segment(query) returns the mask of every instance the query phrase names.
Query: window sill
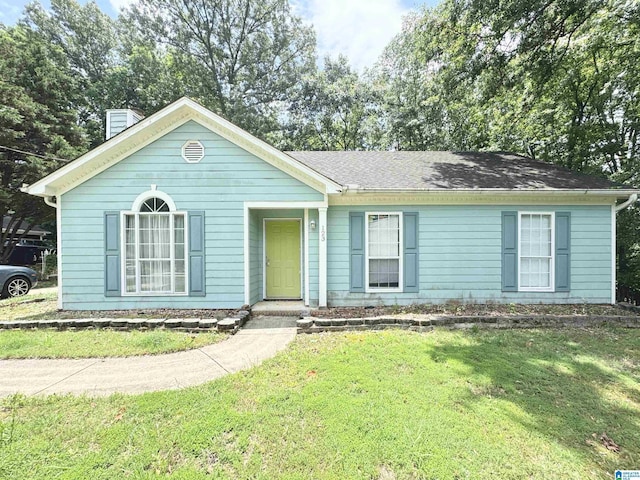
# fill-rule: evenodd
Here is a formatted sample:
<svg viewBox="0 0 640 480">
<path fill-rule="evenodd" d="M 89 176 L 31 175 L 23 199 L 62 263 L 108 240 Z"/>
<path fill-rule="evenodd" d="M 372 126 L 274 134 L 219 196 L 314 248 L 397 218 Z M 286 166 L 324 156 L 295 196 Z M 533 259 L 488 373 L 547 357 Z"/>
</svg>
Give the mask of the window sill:
<svg viewBox="0 0 640 480">
<path fill-rule="evenodd" d="M 543 288 L 545 289 L 535 288 L 521 288 L 517 290 L 519 291 L 517 292 L 528 293 L 532 292 L 535 293 L 555 293 L 555 289 Z"/>
<path fill-rule="evenodd" d="M 399 288 L 367 288 L 366 290 L 365 288 L 365 293 L 403 293 L 403 289 Z"/>
<path fill-rule="evenodd" d="M 180 297 L 189 296 L 189 293 L 162 293 L 151 292 L 147 293 L 121 293 L 121 297 L 165 297 L 169 296 L 174 297 Z"/>
</svg>

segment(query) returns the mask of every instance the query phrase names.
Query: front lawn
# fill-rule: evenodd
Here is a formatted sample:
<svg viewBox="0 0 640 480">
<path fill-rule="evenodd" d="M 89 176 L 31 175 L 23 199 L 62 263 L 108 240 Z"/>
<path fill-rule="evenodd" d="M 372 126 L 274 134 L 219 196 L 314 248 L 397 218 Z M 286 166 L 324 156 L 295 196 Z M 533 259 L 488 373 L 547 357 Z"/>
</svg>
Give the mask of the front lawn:
<svg viewBox="0 0 640 480">
<path fill-rule="evenodd" d="M 289 349 L 259 367 L 194 388 L 132 396 L 117 395 L 104 399 L 65 397 L 28 398 L 14 397 L 3 400 L 0 421 L 0 478 L 73 479 L 152 478 L 211 478 L 372 479 L 416 478 L 439 479 L 611 479 L 615 469 L 632 469 L 640 466 L 640 332 L 636 330 L 590 329 L 557 331 L 437 331 L 426 333 L 390 331 L 299 336 Z"/>
<path fill-rule="evenodd" d="M 132 331 L 115 331 L 110 329 L 98 330 L 59 331 L 44 329 L 42 330 L 0 330 L 0 359 L 33 358 L 82 358 L 124 356 L 167 353 L 197 348 L 217 342 L 227 337 L 227 335 L 212 332 L 193 334 L 168 330 Z"/>
</svg>

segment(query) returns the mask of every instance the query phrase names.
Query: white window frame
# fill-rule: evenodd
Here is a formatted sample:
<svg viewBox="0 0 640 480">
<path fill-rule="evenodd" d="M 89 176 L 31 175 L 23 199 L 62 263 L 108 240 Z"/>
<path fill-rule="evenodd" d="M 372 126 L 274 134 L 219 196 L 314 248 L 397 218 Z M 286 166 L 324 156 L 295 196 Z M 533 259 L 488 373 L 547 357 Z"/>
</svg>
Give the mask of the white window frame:
<svg viewBox="0 0 640 480">
<path fill-rule="evenodd" d="M 189 246 L 188 217 L 188 212 L 176 210 L 173 202 L 164 192 L 154 191 L 145 196 L 141 195 L 135 200 L 131 210 L 120 212 L 121 270 L 121 295 L 129 297 L 143 297 L 189 296 L 189 273 L 188 250 Z M 140 292 L 140 283 L 139 250 L 140 246 L 139 237 L 140 233 L 139 224 L 140 215 L 156 215 L 158 214 L 170 216 L 170 251 L 171 273 L 171 292 Z M 185 292 L 175 292 L 175 215 L 184 215 L 184 234 Z M 126 286 L 126 215 L 134 215 L 135 241 L 136 285 L 136 292 L 128 292 Z M 162 199 L 169 207 L 170 212 L 140 212 L 141 205 L 147 200 L 154 197 Z"/>
<path fill-rule="evenodd" d="M 555 236 L 555 212 L 551 211 L 542 212 L 536 211 L 520 211 L 518 214 L 518 257 L 518 291 L 525 292 L 554 292 L 555 290 Z M 522 258 L 524 257 L 522 254 L 522 232 L 521 228 L 522 218 L 523 215 L 544 215 L 550 217 L 551 235 L 551 251 L 550 274 L 550 287 L 525 287 L 521 286 Z"/>
<path fill-rule="evenodd" d="M 382 211 L 376 211 L 372 212 L 365 212 L 365 293 L 394 293 L 403 292 L 403 269 L 404 247 L 403 237 L 404 233 L 403 222 L 403 212 L 399 211 L 388 212 Z M 369 223 L 368 218 L 373 215 L 397 215 L 399 219 L 399 278 L 398 287 L 369 287 L 369 263 L 370 259 L 369 250 Z M 387 259 L 392 257 L 375 257 L 373 258 Z"/>
</svg>

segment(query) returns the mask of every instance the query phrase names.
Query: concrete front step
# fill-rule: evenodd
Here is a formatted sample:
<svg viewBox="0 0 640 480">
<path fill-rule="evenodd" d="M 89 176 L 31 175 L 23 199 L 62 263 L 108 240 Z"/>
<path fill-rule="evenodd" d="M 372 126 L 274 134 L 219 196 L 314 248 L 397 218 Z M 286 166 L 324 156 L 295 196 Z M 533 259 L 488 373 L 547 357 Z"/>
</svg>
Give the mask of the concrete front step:
<svg viewBox="0 0 640 480">
<path fill-rule="evenodd" d="M 304 305 L 304 302 L 300 301 L 291 301 L 285 300 L 281 301 L 276 300 L 272 301 L 264 301 L 256 303 L 251 310 L 253 316 L 298 317 L 309 315 L 310 309 Z"/>
</svg>

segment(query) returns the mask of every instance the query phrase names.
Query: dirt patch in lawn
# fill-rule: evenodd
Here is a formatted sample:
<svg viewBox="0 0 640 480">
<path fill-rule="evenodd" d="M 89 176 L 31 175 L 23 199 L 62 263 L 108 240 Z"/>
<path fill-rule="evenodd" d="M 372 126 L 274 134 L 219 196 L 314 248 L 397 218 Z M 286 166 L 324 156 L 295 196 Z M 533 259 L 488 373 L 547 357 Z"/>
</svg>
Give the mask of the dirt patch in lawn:
<svg viewBox="0 0 640 480">
<path fill-rule="evenodd" d="M 350 318 L 373 317 L 404 314 L 441 315 L 478 316 L 536 315 L 599 316 L 615 316 L 622 315 L 629 316 L 638 315 L 638 313 L 627 310 L 611 305 L 579 304 L 560 305 L 540 304 L 525 305 L 521 304 L 500 304 L 496 303 L 478 304 L 468 304 L 453 302 L 442 304 L 417 304 L 405 306 L 377 306 L 355 307 L 336 307 L 313 311 L 313 316 L 321 318 Z"/>
</svg>

